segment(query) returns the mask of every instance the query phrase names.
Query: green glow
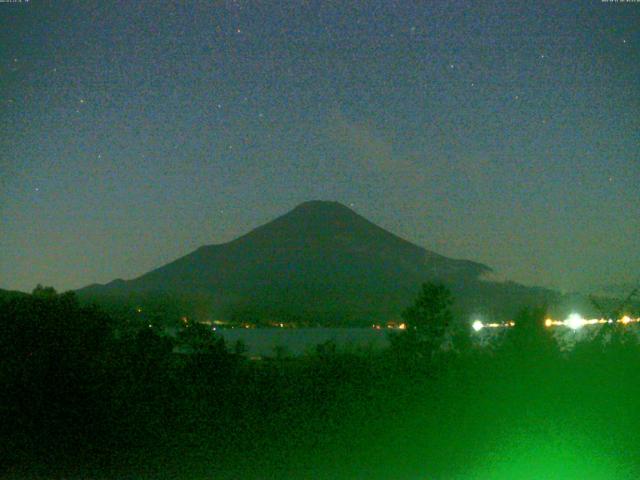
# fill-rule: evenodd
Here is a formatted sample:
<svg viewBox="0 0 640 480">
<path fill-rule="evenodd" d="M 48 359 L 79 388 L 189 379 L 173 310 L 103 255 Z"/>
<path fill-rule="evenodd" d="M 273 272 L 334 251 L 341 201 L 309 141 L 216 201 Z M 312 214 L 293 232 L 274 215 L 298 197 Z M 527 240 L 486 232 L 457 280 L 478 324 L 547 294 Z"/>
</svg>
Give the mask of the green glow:
<svg viewBox="0 0 640 480">
<path fill-rule="evenodd" d="M 495 451 L 485 463 L 472 471 L 461 476 L 457 476 L 455 480 L 576 480 L 580 479 L 597 480 L 620 480 L 632 478 L 622 465 L 615 462 L 610 455 L 590 445 L 588 441 L 557 433 L 553 435 L 521 435 L 506 442 L 505 447 Z"/>
</svg>

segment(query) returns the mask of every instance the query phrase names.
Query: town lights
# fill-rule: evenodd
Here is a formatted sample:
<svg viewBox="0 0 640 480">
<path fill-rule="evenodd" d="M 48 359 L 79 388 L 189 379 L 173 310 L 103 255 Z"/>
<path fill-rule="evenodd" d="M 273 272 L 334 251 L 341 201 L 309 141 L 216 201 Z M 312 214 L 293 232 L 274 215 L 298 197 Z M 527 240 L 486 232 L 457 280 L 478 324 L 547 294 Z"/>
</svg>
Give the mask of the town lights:
<svg viewBox="0 0 640 480">
<path fill-rule="evenodd" d="M 581 329 L 582 327 L 591 325 L 614 324 L 619 323 L 617 324 L 627 325 L 633 323 L 640 323 L 640 318 L 633 318 L 627 315 L 617 320 L 613 319 L 599 318 L 587 319 L 576 313 L 571 313 L 566 319 L 562 321 L 549 318 L 545 319 L 544 324 L 547 327 L 562 326 L 575 330 Z"/>
<path fill-rule="evenodd" d="M 564 321 L 565 325 L 574 330 L 580 329 L 581 328 L 586 324 L 586 320 L 580 315 L 575 313 L 573 313 Z"/>
<path fill-rule="evenodd" d="M 479 320 L 477 320 L 473 322 L 472 327 L 476 332 L 480 331 L 484 326 L 482 322 Z"/>
<path fill-rule="evenodd" d="M 500 323 L 492 322 L 494 323 L 485 323 L 480 320 L 475 320 L 471 326 L 476 333 L 483 329 L 488 328 L 492 329 L 501 328 L 509 328 L 515 326 L 515 322 L 511 321 L 504 322 Z"/>
</svg>

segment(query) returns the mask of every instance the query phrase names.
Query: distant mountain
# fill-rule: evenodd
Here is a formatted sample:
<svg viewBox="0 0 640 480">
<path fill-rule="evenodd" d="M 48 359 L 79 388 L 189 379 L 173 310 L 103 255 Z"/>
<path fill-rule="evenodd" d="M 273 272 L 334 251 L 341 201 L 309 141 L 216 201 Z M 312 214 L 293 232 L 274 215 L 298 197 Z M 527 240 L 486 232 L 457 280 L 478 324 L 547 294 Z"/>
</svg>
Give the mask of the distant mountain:
<svg viewBox="0 0 640 480">
<path fill-rule="evenodd" d="M 421 283 L 428 280 L 438 280 L 450 286 L 456 297 L 458 311 L 462 313 L 483 313 L 496 318 L 506 318 L 525 305 L 551 301 L 557 295 L 548 289 L 527 287 L 511 282 L 487 281 L 492 271 L 488 266 L 471 261 L 451 259 L 413 244 L 372 223 L 338 202 L 312 201 L 303 203 L 284 215 L 228 243 L 204 246 L 181 258 L 132 280 L 116 280 L 104 285 L 92 285 L 78 291 L 81 297 L 142 299 L 162 295 L 193 300 L 199 316 L 211 318 L 229 318 L 234 315 L 269 318 L 285 317 L 326 324 L 365 324 L 399 318 L 400 311 L 413 301 Z"/>
<path fill-rule="evenodd" d="M 588 293 L 594 295 L 607 297 L 620 298 L 625 298 L 633 292 L 640 288 L 640 285 L 631 283 L 621 283 L 617 284 L 609 284 L 601 285 L 595 288 L 591 289 Z"/>
<path fill-rule="evenodd" d="M 24 292 L 0 289 L 0 300 L 4 299 L 8 299 L 27 296 L 28 294 Z"/>
</svg>

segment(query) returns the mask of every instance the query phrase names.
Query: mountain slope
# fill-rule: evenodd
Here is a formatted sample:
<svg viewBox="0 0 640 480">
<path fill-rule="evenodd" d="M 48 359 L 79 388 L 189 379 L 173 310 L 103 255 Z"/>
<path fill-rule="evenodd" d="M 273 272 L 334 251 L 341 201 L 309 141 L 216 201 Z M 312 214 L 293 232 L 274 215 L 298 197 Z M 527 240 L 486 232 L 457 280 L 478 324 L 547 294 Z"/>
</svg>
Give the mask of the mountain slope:
<svg viewBox="0 0 640 480">
<path fill-rule="evenodd" d="M 510 283 L 485 282 L 480 277 L 491 272 L 489 267 L 472 261 L 451 259 L 419 247 L 375 225 L 345 206 L 335 202 L 312 201 L 303 203 L 288 213 L 228 243 L 204 246 L 189 254 L 133 280 L 117 280 L 105 285 L 93 285 L 79 291 L 81 295 L 102 296 L 122 296 L 160 294 L 195 296 L 208 305 L 198 309 L 213 317 L 228 317 L 234 313 L 250 311 L 255 316 L 290 315 L 324 323 L 369 323 L 398 317 L 402 308 L 411 302 L 421 282 L 428 280 L 442 281 L 451 287 L 458 298 L 461 311 L 492 310 L 498 315 L 509 314 L 513 307 L 549 296 L 551 292 L 541 289 L 533 289 Z"/>
<path fill-rule="evenodd" d="M 8 290 L 0 289 L 0 300 L 4 300 L 4 299 L 8 300 L 13 298 L 17 298 L 27 296 L 28 294 L 24 292 L 12 290 Z"/>
</svg>

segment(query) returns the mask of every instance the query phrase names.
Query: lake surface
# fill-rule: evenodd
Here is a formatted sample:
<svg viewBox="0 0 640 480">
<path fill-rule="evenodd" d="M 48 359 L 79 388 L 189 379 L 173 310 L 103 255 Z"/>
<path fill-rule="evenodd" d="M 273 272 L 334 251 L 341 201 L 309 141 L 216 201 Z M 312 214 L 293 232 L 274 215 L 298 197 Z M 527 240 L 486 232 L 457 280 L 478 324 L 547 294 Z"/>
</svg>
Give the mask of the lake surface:
<svg viewBox="0 0 640 480">
<path fill-rule="evenodd" d="M 219 329 L 216 333 L 223 336 L 228 345 L 232 349 L 235 342 L 239 340 L 243 341 L 247 348 L 247 355 L 254 356 L 274 356 L 276 347 L 283 347 L 288 355 L 301 355 L 314 349 L 316 345 L 332 340 L 341 349 L 351 348 L 356 349 L 382 349 L 389 345 L 388 335 L 390 330 L 376 330 L 372 328 L 299 328 L 295 329 L 279 328 L 263 328 L 247 329 L 238 328 L 234 329 Z"/>
<path fill-rule="evenodd" d="M 335 342 L 339 349 L 368 349 L 379 350 L 389 346 L 389 335 L 400 333 L 396 330 L 384 329 L 378 330 L 371 328 L 335 328 L 320 327 L 291 329 L 285 328 L 262 328 L 246 329 L 242 328 L 226 329 L 217 329 L 216 334 L 224 338 L 231 351 L 236 341 L 242 340 L 247 348 L 246 355 L 268 357 L 276 355 L 276 348 L 283 347 L 285 355 L 301 355 L 314 350 L 317 345 L 330 341 Z M 558 327 L 554 329 L 553 334 L 561 350 L 571 350 L 578 342 L 595 338 L 601 326 L 590 326 L 577 331 L 564 327 Z M 469 331 L 473 342 L 485 347 L 500 344 L 505 333 L 504 329 L 484 329 L 479 332 Z M 640 328 L 636 324 L 625 327 L 636 334 L 640 341 Z"/>
</svg>

